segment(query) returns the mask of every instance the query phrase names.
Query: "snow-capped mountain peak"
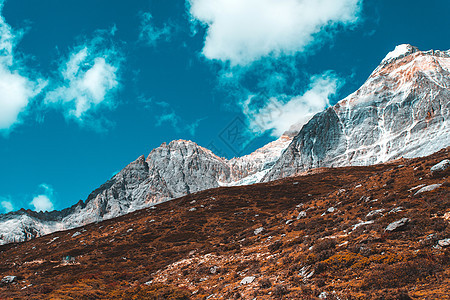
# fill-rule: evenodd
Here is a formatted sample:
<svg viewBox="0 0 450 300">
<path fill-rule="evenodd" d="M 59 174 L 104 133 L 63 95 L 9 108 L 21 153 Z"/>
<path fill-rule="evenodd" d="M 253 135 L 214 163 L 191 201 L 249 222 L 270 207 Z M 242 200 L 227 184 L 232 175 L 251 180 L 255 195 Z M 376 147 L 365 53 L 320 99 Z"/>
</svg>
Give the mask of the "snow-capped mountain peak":
<svg viewBox="0 0 450 300">
<path fill-rule="evenodd" d="M 390 60 L 400 58 L 407 55 L 411 54 L 411 53 L 419 51 L 419 49 L 409 44 L 400 44 L 402 45 L 397 45 L 393 51 L 389 52 L 386 56 L 382 61 L 383 62 L 389 62 Z"/>
<path fill-rule="evenodd" d="M 360 89 L 313 118 L 301 130 L 273 168 L 268 173 L 263 180 L 268 181 L 292 175 L 312 168 L 353 165 L 367 165 L 384 162 L 401 157 L 413 157 L 429 155 L 450 145 L 450 51 L 420 51 L 411 45 L 400 45 L 383 60 Z"/>
</svg>

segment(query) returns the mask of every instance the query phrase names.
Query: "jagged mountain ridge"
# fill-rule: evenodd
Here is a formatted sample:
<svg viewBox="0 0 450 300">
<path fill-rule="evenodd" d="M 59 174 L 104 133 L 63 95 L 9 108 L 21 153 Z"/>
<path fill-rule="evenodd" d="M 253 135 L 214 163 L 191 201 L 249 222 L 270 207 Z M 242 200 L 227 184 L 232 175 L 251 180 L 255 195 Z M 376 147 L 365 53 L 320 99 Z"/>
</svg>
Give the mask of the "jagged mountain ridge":
<svg viewBox="0 0 450 300">
<path fill-rule="evenodd" d="M 427 157 L 398 160 L 366 167 L 323 168 L 302 176 L 295 176 L 272 182 L 243 186 L 211 189 L 179 198 L 112 219 L 63 232 L 58 232 L 23 243 L 0 246 L 0 299 L 206 299 L 235 299 L 238 292 L 241 299 L 394 299 L 447 299 L 450 286 L 450 147 Z"/>
<path fill-rule="evenodd" d="M 400 45 L 385 58 L 360 89 L 335 105 L 313 117 L 291 141 L 290 137 L 284 136 L 249 155 L 229 160 L 216 156 L 209 150 L 189 141 L 177 140 L 154 149 L 147 157 L 141 156 L 92 193 L 85 202 L 81 201 L 72 207 L 61 212 L 39 213 L 24 210 L 0 216 L 0 244 L 16 241 L 21 241 L 60 230 L 72 228 L 122 215 L 147 206 L 214 187 L 251 184 L 256 182 L 275 180 L 302 172 L 312 168 L 351 165 L 367 165 L 383 162 L 403 156 L 411 157 L 428 155 L 450 145 L 450 133 L 448 121 L 450 90 L 450 51 L 431 51 L 423 52 L 409 45 Z"/>
<path fill-rule="evenodd" d="M 326 110 L 314 116 L 301 130 L 274 166 L 262 180 L 269 181 L 286 177 L 314 168 L 356 165 L 369 165 L 384 162 L 402 157 L 416 157 L 429 155 L 450 145 L 450 51 L 429 51 L 423 52 L 410 45 L 401 45 L 389 53 L 360 89 Z"/>
<path fill-rule="evenodd" d="M 173 141 L 168 144 L 164 143 L 159 147 L 151 151 L 147 158 L 143 155 L 127 166 L 108 181 L 90 194 L 85 202 L 81 201 L 68 209 L 46 213 L 38 213 L 28 210 L 22 210 L 0 216 L 0 244 L 22 241 L 53 232 L 77 227 L 91 223 L 109 219 L 132 212 L 145 207 L 196 192 L 225 185 L 235 185 L 250 184 L 259 181 L 262 177 L 275 162 L 291 141 L 292 137 L 282 136 L 281 138 L 257 150 L 251 154 L 229 160 L 217 156 L 209 150 L 190 141 L 180 140 Z"/>
</svg>

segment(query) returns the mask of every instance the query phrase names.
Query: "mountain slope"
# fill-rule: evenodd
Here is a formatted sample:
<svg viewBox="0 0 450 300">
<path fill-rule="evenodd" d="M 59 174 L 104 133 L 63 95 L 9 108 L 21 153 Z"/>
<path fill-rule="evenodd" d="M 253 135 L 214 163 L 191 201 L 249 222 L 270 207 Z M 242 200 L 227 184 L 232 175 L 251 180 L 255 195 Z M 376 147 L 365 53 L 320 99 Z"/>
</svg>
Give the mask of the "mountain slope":
<svg viewBox="0 0 450 300">
<path fill-rule="evenodd" d="M 0 285 L 0 299 L 190 299 L 280 299 L 411 299 L 447 299 L 450 286 L 450 168 L 445 159 L 450 159 L 450 147 L 425 158 L 402 159 L 387 163 L 364 167 L 324 168 L 313 170 L 302 176 L 287 178 L 273 182 L 235 187 L 222 187 L 193 194 L 119 217 L 68 231 L 58 232 L 26 242 L 0 246 L 0 280 L 6 278 Z"/>
<path fill-rule="evenodd" d="M 423 52 L 409 45 L 400 45 L 383 60 L 360 89 L 326 110 L 316 115 L 303 127 L 282 156 L 264 178 L 263 181 L 269 181 L 293 175 L 312 168 L 353 165 L 368 165 L 383 162 L 402 157 L 416 157 L 428 155 L 450 145 L 450 51 L 432 51 Z"/>
<path fill-rule="evenodd" d="M 270 181 L 294 175 L 313 168 L 355 165 L 369 165 L 403 157 L 414 157 L 428 155 L 450 145 L 450 51 L 431 51 L 423 52 L 409 45 L 400 45 L 385 58 L 360 89 L 335 105 L 314 116 L 293 139 L 284 136 L 249 155 L 229 160 L 218 157 L 209 150 L 189 141 L 179 140 L 164 144 L 150 152 L 147 158 L 141 156 L 96 190 L 89 195 L 88 199 L 60 212 L 38 213 L 23 210 L 0 216 L 0 244 L 26 240 L 58 230 L 67 229 L 119 216 L 154 204 L 215 187 L 243 185 Z"/>
<path fill-rule="evenodd" d="M 29 210 L 14 212 L 0 216 L 0 244 L 23 241 L 59 230 L 68 229 L 116 217 L 158 203 L 200 191 L 225 185 L 234 185 L 251 184 L 259 181 L 262 177 L 280 156 L 282 151 L 289 145 L 291 138 L 283 135 L 281 138 L 246 156 L 229 160 L 217 156 L 207 149 L 202 147 L 191 141 L 178 140 L 161 146 L 151 151 L 147 158 L 142 156 L 127 166 L 112 178 L 90 194 L 85 202 L 81 201 L 69 209 L 47 213 L 36 213 Z"/>
</svg>

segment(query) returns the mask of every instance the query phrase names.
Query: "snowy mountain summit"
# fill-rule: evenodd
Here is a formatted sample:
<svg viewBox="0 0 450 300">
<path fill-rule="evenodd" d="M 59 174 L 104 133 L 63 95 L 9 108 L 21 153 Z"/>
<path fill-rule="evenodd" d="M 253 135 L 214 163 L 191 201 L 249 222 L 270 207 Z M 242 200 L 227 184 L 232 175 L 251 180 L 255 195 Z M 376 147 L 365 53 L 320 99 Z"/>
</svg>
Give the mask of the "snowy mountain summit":
<svg viewBox="0 0 450 300">
<path fill-rule="evenodd" d="M 313 168 L 376 164 L 399 158 L 426 156 L 450 145 L 450 51 L 421 51 L 410 45 L 400 45 L 390 52 L 370 76 L 360 89 L 326 110 L 314 116 L 300 131 L 278 161 L 262 180 L 269 181 L 293 175 Z"/>
<path fill-rule="evenodd" d="M 294 138 L 284 136 L 246 156 L 229 160 L 217 156 L 209 150 L 189 141 L 177 140 L 154 149 L 147 157 L 141 156 L 104 184 L 90 194 L 88 198 L 65 210 L 46 213 L 39 213 L 23 210 L 0 216 L 0 244 L 27 240 L 45 234 L 119 216 L 158 203 L 203 190 L 221 186 L 245 185 L 263 181 L 270 181 L 297 174 L 312 168 L 375 164 L 402 157 L 414 157 L 428 155 L 450 145 L 450 51 L 421 51 L 410 45 L 399 45 L 385 57 L 361 88 L 338 103 L 313 117 Z"/>
</svg>

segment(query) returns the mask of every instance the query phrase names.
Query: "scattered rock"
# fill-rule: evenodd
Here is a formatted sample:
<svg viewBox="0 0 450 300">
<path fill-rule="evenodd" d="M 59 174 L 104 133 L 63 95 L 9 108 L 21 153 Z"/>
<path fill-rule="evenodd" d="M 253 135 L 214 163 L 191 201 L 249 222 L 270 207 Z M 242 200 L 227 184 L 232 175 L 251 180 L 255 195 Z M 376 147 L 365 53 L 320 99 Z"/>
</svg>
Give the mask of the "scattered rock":
<svg viewBox="0 0 450 300">
<path fill-rule="evenodd" d="M 439 240 L 438 243 L 438 245 L 442 247 L 442 248 L 449 247 L 450 245 L 450 238 L 446 238 L 448 239 Z"/>
<path fill-rule="evenodd" d="M 10 276 L 6 276 L 2 278 L 1 283 L 4 284 L 11 284 L 11 283 L 15 282 L 17 277 L 15 276 L 8 275 Z"/>
<path fill-rule="evenodd" d="M 384 212 L 384 209 L 377 209 L 379 210 L 374 210 L 370 212 L 366 215 L 366 218 L 370 218 L 378 215 L 382 215 L 382 212 Z"/>
<path fill-rule="evenodd" d="M 248 277 L 244 277 L 241 281 L 240 284 L 243 285 L 252 283 L 255 279 L 255 277 L 253 276 L 246 276 Z"/>
<path fill-rule="evenodd" d="M 442 185 L 440 184 L 434 184 L 430 185 L 423 187 L 414 194 L 415 195 L 417 195 L 424 192 L 429 192 L 434 190 L 440 187 Z"/>
<path fill-rule="evenodd" d="M 356 224 L 352 226 L 352 231 L 358 228 L 359 227 L 372 224 L 375 222 L 372 219 L 371 221 L 361 222 Z"/>
<path fill-rule="evenodd" d="M 450 221 L 450 212 L 446 212 L 443 217 L 445 220 Z"/>
<path fill-rule="evenodd" d="M 306 217 L 306 211 L 302 211 L 298 214 L 297 219 L 300 219 Z"/>
<path fill-rule="evenodd" d="M 449 168 L 450 166 L 450 160 L 446 159 L 437 164 L 432 167 L 431 168 L 430 170 L 432 175 L 436 174 L 437 173 L 443 172 Z"/>
<path fill-rule="evenodd" d="M 389 231 L 392 232 L 403 229 L 410 221 L 410 219 L 408 218 L 403 218 L 399 220 L 391 223 L 386 227 L 385 231 Z"/>
<path fill-rule="evenodd" d="M 399 206 L 400 207 L 396 207 L 394 208 L 389 211 L 389 214 L 394 213 L 400 212 L 403 211 L 403 207 Z"/>
<path fill-rule="evenodd" d="M 72 235 L 72 238 L 77 236 L 81 235 L 81 232 L 78 231 L 76 232 Z"/>
<path fill-rule="evenodd" d="M 69 255 L 65 256 L 62 259 L 62 263 L 67 264 L 73 263 L 75 262 L 75 258 Z"/>
<path fill-rule="evenodd" d="M 264 227 L 260 227 L 254 230 L 254 234 L 257 235 L 263 232 L 264 231 Z"/>
<path fill-rule="evenodd" d="M 410 192 L 411 192 L 417 189 L 421 188 L 425 186 L 425 184 L 421 184 L 419 185 L 414 187 L 408 190 Z"/>
</svg>

